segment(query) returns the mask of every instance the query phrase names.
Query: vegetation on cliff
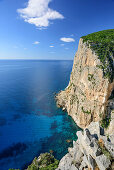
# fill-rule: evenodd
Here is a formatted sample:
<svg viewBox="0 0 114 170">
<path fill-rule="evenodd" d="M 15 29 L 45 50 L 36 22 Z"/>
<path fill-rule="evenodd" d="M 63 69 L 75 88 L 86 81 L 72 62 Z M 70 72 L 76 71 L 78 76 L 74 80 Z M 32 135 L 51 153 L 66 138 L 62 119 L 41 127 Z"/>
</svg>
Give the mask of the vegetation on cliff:
<svg viewBox="0 0 114 170">
<path fill-rule="evenodd" d="M 98 65 L 98 67 L 99 67 L 103 70 L 104 76 L 104 77 L 109 79 L 111 82 L 113 78 L 113 66 L 114 50 L 114 29 L 108 29 L 110 30 L 106 30 L 93 33 L 86 36 L 81 37 L 83 40 L 83 42 L 86 42 L 89 47 L 90 45 L 90 47 L 98 56 L 102 64 L 103 65 Z"/>
<path fill-rule="evenodd" d="M 49 153 L 43 153 L 45 154 L 41 154 L 38 158 L 34 158 L 34 159 L 31 165 L 29 166 L 28 166 L 27 170 L 54 170 L 58 167 L 59 161 L 55 159 L 53 155 Z"/>
<path fill-rule="evenodd" d="M 26 170 L 54 170 L 58 167 L 59 161 L 55 159 L 53 155 L 50 153 L 42 153 L 44 154 L 39 154 L 41 155 L 37 158 L 35 157 L 32 163 L 31 162 L 31 166 L 30 164 Z M 20 170 L 18 169 L 8 169 L 11 170 Z"/>
</svg>

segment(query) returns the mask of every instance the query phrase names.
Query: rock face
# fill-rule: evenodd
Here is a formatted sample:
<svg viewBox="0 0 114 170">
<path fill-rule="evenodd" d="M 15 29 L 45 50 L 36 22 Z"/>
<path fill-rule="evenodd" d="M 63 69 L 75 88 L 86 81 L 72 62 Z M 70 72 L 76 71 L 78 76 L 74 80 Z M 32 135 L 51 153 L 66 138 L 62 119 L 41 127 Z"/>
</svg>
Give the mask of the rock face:
<svg viewBox="0 0 114 170">
<path fill-rule="evenodd" d="M 102 120 L 105 115 L 107 111 L 106 107 L 107 109 L 108 100 L 114 88 L 114 83 L 109 81 L 108 78 L 104 78 L 103 74 L 103 70 L 101 68 L 101 63 L 97 55 L 90 49 L 86 43 L 83 43 L 83 39 L 80 39 L 79 44 L 78 50 L 74 59 L 74 62 L 72 71 L 69 84 L 64 91 L 62 91 L 56 96 L 57 104 L 58 106 L 63 108 L 63 110 L 67 110 L 68 114 L 72 117 L 79 127 L 83 128 L 88 127 L 88 126 L 92 121 L 94 122 L 98 122 Z"/>
<path fill-rule="evenodd" d="M 113 170 L 114 148 L 114 142 L 113 144 L 110 137 L 110 135 L 108 139 L 103 133 L 103 129 L 100 126 L 98 122 L 93 122 L 89 125 L 88 129 L 84 129 L 83 133 L 82 131 L 77 132 L 78 140 L 73 142 L 73 148 L 68 148 L 68 152 L 61 160 L 59 164 L 59 167 L 55 170 L 104 170 L 108 169 Z"/>
</svg>

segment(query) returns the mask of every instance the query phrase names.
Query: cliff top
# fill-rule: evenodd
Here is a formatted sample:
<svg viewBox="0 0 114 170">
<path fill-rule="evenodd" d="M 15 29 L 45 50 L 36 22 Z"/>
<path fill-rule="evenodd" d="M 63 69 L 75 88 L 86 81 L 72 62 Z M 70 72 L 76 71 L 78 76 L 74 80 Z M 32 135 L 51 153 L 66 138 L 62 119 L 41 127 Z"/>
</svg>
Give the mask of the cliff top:
<svg viewBox="0 0 114 170">
<path fill-rule="evenodd" d="M 90 47 L 98 56 L 102 64 L 102 65 L 98 66 L 101 67 L 104 73 L 104 77 L 108 78 L 110 78 L 108 79 L 112 81 L 113 77 L 113 73 L 112 75 L 113 70 L 113 66 L 114 50 L 114 29 L 108 29 L 110 30 L 105 30 L 101 31 L 86 35 L 87 36 L 80 37 L 82 38 L 84 43 L 87 43 L 88 47 L 89 45 Z"/>
</svg>

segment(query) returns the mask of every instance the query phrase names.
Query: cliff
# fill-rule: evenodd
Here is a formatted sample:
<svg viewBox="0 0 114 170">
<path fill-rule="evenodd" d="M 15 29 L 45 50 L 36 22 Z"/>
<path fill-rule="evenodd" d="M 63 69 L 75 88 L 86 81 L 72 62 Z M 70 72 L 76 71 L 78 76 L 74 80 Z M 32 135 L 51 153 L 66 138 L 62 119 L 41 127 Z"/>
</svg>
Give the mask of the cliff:
<svg viewBox="0 0 114 170">
<path fill-rule="evenodd" d="M 73 69 L 70 77 L 70 81 L 68 85 L 65 90 L 56 95 L 57 105 L 67 111 L 69 115 L 73 118 L 77 125 L 84 129 L 83 131 L 77 132 L 78 140 L 73 142 L 73 148 L 68 148 L 68 152 L 61 160 L 57 169 L 58 170 L 104 170 L 108 169 L 113 170 L 114 168 L 114 83 L 113 79 L 114 75 L 114 68 L 113 64 L 114 56 L 114 30 L 109 30 L 101 31 L 96 33 L 90 34 L 81 38 L 79 42 L 78 50 L 74 59 Z"/>
<path fill-rule="evenodd" d="M 79 127 L 83 128 L 88 127 L 88 126 L 92 121 L 95 122 L 99 122 L 103 125 L 102 126 L 106 127 L 109 125 L 111 118 L 111 111 L 114 107 L 113 102 L 113 94 L 114 88 L 113 75 L 113 69 L 114 47 L 114 30 L 105 30 L 107 31 L 103 31 L 96 33 L 91 34 L 87 36 L 82 37 L 79 42 L 78 50 L 75 56 L 74 61 L 73 67 L 70 78 L 70 81 L 68 85 L 65 90 L 56 95 L 57 104 L 58 106 L 63 108 L 63 110 L 67 110 L 68 114 L 72 117 Z"/>
</svg>

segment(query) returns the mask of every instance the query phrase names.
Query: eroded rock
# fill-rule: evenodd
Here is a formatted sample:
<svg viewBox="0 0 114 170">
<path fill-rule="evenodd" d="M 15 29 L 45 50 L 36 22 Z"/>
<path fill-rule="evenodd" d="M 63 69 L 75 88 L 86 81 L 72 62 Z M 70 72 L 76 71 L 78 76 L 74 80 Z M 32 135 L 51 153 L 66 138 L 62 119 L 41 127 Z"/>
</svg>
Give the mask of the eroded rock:
<svg viewBox="0 0 114 170">
<path fill-rule="evenodd" d="M 79 131 L 77 132 L 78 140 L 73 142 L 73 148 L 68 148 L 68 151 L 69 153 L 63 157 L 63 158 L 60 162 L 59 166 L 57 170 L 71 170 L 71 166 L 75 170 L 76 167 L 79 170 L 87 169 L 88 170 L 94 170 L 96 169 L 105 170 L 108 168 L 111 170 L 112 170 L 111 168 L 113 165 L 113 161 L 112 161 L 114 157 L 113 150 L 114 152 L 114 145 L 108 140 L 107 136 L 103 135 L 101 135 L 100 130 L 101 128 L 99 124 L 99 123 L 94 122 L 96 123 L 91 123 L 90 126 L 83 131 Z M 97 128 L 93 128 L 92 128 L 92 126 Z M 96 135 L 97 133 L 97 137 Z M 97 132 L 96 130 L 97 129 Z"/>
</svg>

